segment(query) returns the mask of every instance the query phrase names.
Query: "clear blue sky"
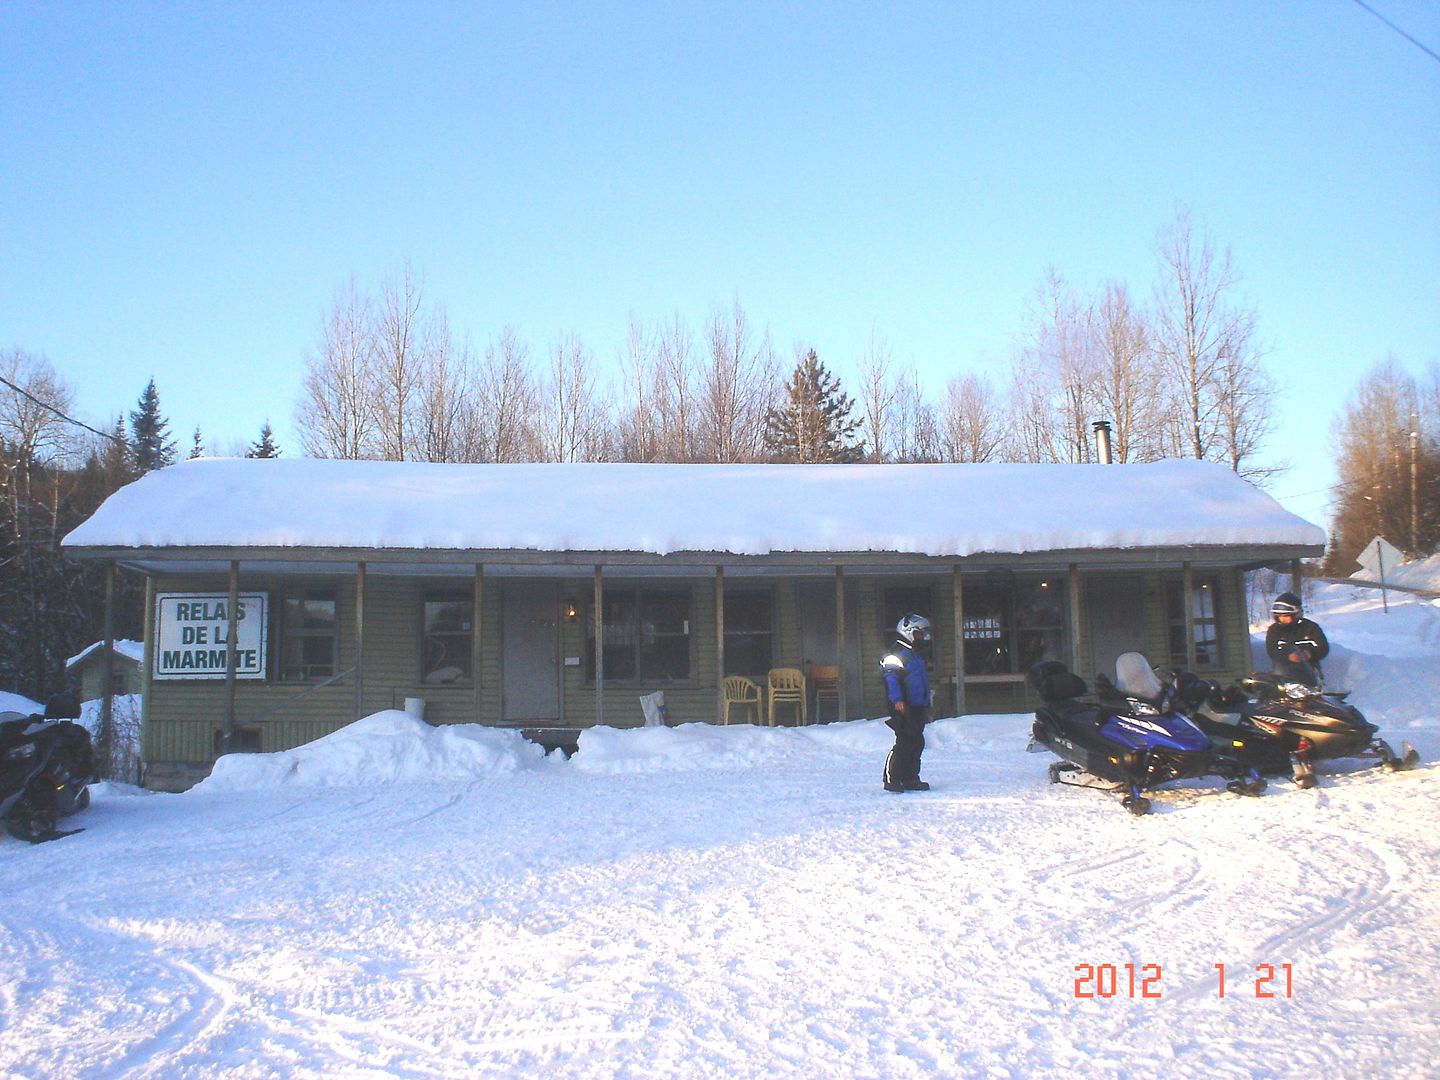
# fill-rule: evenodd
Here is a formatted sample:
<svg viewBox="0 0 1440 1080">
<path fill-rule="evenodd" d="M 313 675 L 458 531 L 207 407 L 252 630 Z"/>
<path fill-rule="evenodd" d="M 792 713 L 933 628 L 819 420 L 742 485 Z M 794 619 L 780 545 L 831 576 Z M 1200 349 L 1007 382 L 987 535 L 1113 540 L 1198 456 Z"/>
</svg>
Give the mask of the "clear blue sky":
<svg viewBox="0 0 1440 1080">
<path fill-rule="evenodd" d="M 850 4 L 266 4 L 18 3 L 0 8 L 0 346 L 44 354 L 79 391 L 78 414 L 98 424 L 132 406 L 152 374 L 181 448 L 196 425 L 222 451 L 254 439 L 267 417 L 291 454 L 304 358 L 339 287 L 352 275 L 371 288 L 408 259 L 458 331 L 480 345 L 509 323 L 540 353 L 561 333 L 575 332 L 603 359 L 615 355 L 631 311 L 648 321 L 680 312 L 698 332 L 712 307 L 736 296 L 783 350 L 802 337 L 843 375 L 851 373 L 873 329 L 937 391 L 953 372 L 974 368 L 1003 379 L 1027 301 L 1051 265 L 1084 288 L 1119 278 L 1145 299 L 1155 275 L 1154 234 L 1182 202 L 1233 252 L 1273 370 L 1287 389 L 1273 454 L 1302 464 L 1271 486 L 1291 508 L 1325 525 L 1330 422 L 1364 372 L 1389 354 L 1416 375 L 1440 355 L 1440 65 L 1352 1 Z M 1382 14 L 1440 53 L 1440 5 L 1430 0 L 1368 0 Z"/>
</svg>

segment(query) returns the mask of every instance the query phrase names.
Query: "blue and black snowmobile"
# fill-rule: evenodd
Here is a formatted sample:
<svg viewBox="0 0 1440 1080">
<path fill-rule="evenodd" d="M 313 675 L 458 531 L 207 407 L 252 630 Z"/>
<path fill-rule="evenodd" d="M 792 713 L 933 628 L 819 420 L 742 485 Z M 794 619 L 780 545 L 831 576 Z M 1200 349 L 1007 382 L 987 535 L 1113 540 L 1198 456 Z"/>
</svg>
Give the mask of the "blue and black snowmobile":
<svg viewBox="0 0 1440 1080">
<path fill-rule="evenodd" d="M 1105 695 L 1098 701 L 1081 700 L 1087 692 L 1086 683 L 1059 661 L 1042 661 L 1031 668 L 1027 678 L 1044 704 L 1037 710 L 1029 750 L 1049 750 L 1064 759 L 1049 766 L 1050 782 L 1098 788 L 1106 785 L 1063 778 L 1068 774 L 1083 773 L 1109 783 L 1108 790 L 1123 791 L 1122 805 L 1134 815 L 1147 814 L 1152 802 L 1142 793 L 1168 781 L 1218 776 L 1229 780 L 1228 789 L 1242 795 L 1259 795 L 1267 786 L 1258 771 L 1229 754 L 1217 751 L 1209 738 L 1193 721 L 1175 709 L 1171 693 L 1144 664 L 1149 679 L 1137 686 L 1117 664 L 1122 677 L 1118 686 L 1104 679 Z"/>
</svg>

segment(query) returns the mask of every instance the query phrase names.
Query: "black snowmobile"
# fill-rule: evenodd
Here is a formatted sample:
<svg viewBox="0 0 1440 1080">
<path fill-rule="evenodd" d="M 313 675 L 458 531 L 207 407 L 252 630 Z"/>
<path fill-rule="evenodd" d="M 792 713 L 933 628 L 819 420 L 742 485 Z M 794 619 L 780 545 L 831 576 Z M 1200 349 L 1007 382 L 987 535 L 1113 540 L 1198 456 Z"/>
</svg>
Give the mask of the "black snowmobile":
<svg viewBox="0 0 1440 1080">
<path fill-rule="evenodd" d="M 1419 762 L 1419 754 L 1409 742 L 1403 742 L 1398 755 L 1355 706 L 1345 701 L 1348 691 L 1326 691 L 1318 671 L 1304 664 L 1297 676 L 1278 673 L 1253 673 L 1235 686 L 1220 688 L 1214 683 L 1185 674 L 1178 675 L 1180 699 L 1187 714 L 1216 741 L 1229 740 L 1237 756 L 1254 764 L 1264 774 L 1279 775 L 1288 771 L 1299 787 L 1315 786 L 1314 762 L 1346 757 L 1372 757 L 1387 771 L 1410 769 Z"/>
<path fill-rule="evenodd" d="M 1086 683 L 1058 661 L 1043 661 L 1031 667 L 1027 679 L 1043 703 L 1036 713 L 1029 750 L 1047 749 L 1064 759 L 1049 766 L 1050 782 L 1095 788 L 1103 785 L 1063 779 L 1066 773 L 1087 773 L 1114 786 L 1108 790 L 1123 791 L 1122 805 L 1135 816 L 1146 814 L 1152 805 L 1142 792 L 1172 780 L 1219 776 L 1229 779 L 1229 789 L 1243 795 L 1259 795 L 1266 783 L 1257 773 L 1230 755 L 1216 753 L 1209 738 L 1188 718 L 1176 711 L 1156 679 L 1157 696 L 1153 701 L 1139 694 L 1117 694 L 1101 702 L 1079 700 L 1087 693 Z"/>
<path fill-rule="evenodd" d="M 43 716 L 9 712 L 0 713 L 0 818 L 13 837 L 35 844 L 59 838 L 82 830 L 59 831 L 57 821 L 87 808 L 91 799 L 87 785 L 95 779 L 95 763 L 90 735 L 84 727 L 71 721 L 79 715 L 78 704 L 72 696 L 53 700 Z"/>
</svg>

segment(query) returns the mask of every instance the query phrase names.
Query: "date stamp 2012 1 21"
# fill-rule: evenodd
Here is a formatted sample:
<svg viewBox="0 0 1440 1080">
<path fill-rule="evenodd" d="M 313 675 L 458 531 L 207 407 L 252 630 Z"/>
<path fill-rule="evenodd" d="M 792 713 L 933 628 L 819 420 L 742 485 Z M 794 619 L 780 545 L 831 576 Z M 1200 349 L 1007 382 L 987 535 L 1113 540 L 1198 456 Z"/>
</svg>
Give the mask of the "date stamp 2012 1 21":
<svg viewBox="0 0 1440 1080">
<path fill-rule="evenodd" d="M 1075 964 L 1073 995 L 1075 999 L 1144 999 L 1153 1000 L 1162 998 L 1164 973 L 1161 964 Z M 1214 963 L 1217 997 L 1224 998 L 1239 986 L 1250 986 L 1256 999 L 1294 998 L 1294 973 L 1292 963 L 1261 963 L 1253 965 L 1253 971 L 1228 968 L 1225 963 Z"/>
</svg>

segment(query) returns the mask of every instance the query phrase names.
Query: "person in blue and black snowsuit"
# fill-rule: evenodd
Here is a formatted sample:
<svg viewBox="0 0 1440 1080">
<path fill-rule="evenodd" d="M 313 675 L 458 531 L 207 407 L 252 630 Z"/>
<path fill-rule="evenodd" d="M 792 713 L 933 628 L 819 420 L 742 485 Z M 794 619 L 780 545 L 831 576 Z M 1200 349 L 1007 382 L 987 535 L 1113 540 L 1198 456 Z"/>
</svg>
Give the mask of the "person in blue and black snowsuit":
<svg viewBox="0 0 1440 1080">
<path fill-rule="evenodd" d="M 886 792 L 929 791 L 929 785 L 920 779 L 919 773 L 924 744 L 924 728 L 931 718 L 932 697 L 925 654 L 929 648 L 932 638 L 929 620 L 918 614 L 910 613 L 901 618 L 897 625 L 896 649 L 882 658 L 881 667 L 890 713 L 887 723 L 895 733 L 895 744 L 885 762 L 883 785 Z"/>
</svg>

